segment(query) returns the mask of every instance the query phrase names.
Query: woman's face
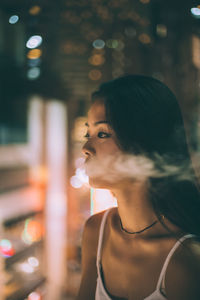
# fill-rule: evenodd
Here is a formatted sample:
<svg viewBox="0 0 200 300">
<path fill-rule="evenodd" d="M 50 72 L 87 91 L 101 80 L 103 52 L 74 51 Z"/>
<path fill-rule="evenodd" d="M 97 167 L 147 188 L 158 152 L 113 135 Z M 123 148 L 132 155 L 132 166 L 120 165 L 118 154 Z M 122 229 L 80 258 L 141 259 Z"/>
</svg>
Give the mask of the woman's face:
<svg viewBox="0 0 200 300">
<path fill-rule="evenodd" d="M 83 147 L 83 152 L 86 158 L 85 162 L 86 172 L 89 177 L 89 182 L 91 186 L 98 188 L 108 188 L 112 187 L 114 181 L 116 184 L 116 177 L 113 173 L 112 166 L 112 161 L 120 154 L 120 150 L 116 142 L 116 137 L 115 133 L 106 120 L 105 106 L 101 100 L 96 100 L 92 105 L 88 113 L 88 120 L 86 126 L 87 131 L 85 136 L 87 140 Z"/>
</svg>

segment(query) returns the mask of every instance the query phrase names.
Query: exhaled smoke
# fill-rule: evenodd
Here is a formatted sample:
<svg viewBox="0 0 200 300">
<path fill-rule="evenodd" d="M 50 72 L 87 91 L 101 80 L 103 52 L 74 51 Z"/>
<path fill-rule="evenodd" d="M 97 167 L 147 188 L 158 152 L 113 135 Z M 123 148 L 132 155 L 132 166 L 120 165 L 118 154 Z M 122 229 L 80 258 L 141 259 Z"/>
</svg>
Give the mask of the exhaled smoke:
<svg viewBox="0 0 200 300">
<path fill-rule="evenodd" d="M 86 162 L 85 166 L 86 174 L 90 177 L 102 178 L 109 182 L 114 182 L 120 179 L 135 179 L 139 181 L 142 181 L 150 177 L 155 178 L 160 178 L 164 177 L 173 176 L 177 180 L 193 180 L 192 176 L 191 167 L 188 163 L 181 160 L 180 164 L 176 163 L 176 164 L 169 163 L 169 158 L 161 156 L 158 154 L 154 154 L 154 158 L 152 159 L 142 155 L 134 155 L 120 154 L 116 154 L 99 159 L 98 157 L 92 157 Z"/>
</svg>

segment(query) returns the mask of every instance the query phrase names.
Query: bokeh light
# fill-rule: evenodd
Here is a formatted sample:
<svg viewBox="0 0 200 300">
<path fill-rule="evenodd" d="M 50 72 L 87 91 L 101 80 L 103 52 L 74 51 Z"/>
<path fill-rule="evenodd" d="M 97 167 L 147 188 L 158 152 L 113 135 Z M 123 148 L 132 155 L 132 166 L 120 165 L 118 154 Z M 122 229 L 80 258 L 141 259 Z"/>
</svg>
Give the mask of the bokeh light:
<svg viewBox="0 0 200 300">
<path fill-rule="evenodd" d="M 147 44 L 151 43 L 151 39 L 150 36 L 145 33 L 143 33 L 139 35 L 139 39 L 141 43 L 146 44 Z"/>
<path fill-rule="evenodd" d="M 93 47 L 97 49 L 101 49 L 105 47 L 105 42 L 102 40 L 100 39 L 98 39 L 93 42 Z"/>
<path fill-rule="evenodd" d="M 33 6 L 29 9 L 29 13 L 32 15 L 36 15 L 40 13 L 41 11 L 41 7 L 37 5 L 34 6 Z"/>
<path fill-rule="evenodd" d="M 33 35 L 35 36 L 31 36 L 28 40 L 26 44 L 26 47 L 30 49 L 33 49 L 41 45 L 42 41 L 42 37 L 39 35 Z"/>
<path fill-rule="evenodd" d="M 27 244 L 32 244 L 34 242 L 41 240 L 43 233 L 43 228 L 41 224 L 37 221 L 31 219 L 27 219 L 25 222 L 25 226 L 23 231 L 22 234 L 22 240 Z"/>
<path fill-rule="evenodd" d="M 40 68 L 36 67 L 32 67 L 34 68 L 29 69 L 27 73 L 27 75 L 28 79 L 32 80 L 37 79 L 40 75 Z"/>
<path fill-rule="evenodd" d="M 106 46 L 109 48 L 117 48 L 119 43 L 117 42 L 119 41 L 112 39 L 110 39 L 106 41 Z"/>
<path fill-rule="evenodd" d="M 88 75 L 90 79 L 96 81 L 96 80 L 100 80 L 102 76 L 102 75 L 101 71 L 97 70 L 98 69 L 94 69 L 90 71 Z"/>
<path fill-rule="evenodd" d="M 29 257 L 28 260 L 29 265 L 35 268 L 39 266 L 39 262 L 37 258 L 35 257 Z"/>
<path fill-rule="evenodd" d="M 191 12 L 194 17 L 196 18 L 200 18 L 200 8 L 196 7 L 192 7 L 194 8 L 191 8 Z"/>
<path fill-rule="evenodd" d="M 31 59 L 35 59 L 39 58 L 42 54 L 42 51 L 39 49 L 33 49 L 29 51 L 28 50 L 27 57 L 27 58 Z"/>
<path fill-rule="evenodd" d="M 104 64 L 105 60 L 105 58 L 100 54 L 94 54 L 94 55 L 90 57 L 88 61 L 89 61 L 89 63 L 95 66 L 98 66 Z"/>
<path fill-rule="evenodd" d="M 25 262 L 21 264 L 20 263 L 19 268 L 20 270 L 25 273 L 33 273 L 34 271 L 34 269 L 29 263 Z"/>
<path fill-rule="evenodd" d="M 16 24 L 19 20 L 19 16 L 17 15 L 12 15 L 9 19 L 9 23 L 12 24 Z"/>
<path fill-rule="evenodd" d="M 10 257 L 14 255 L 15 253 L 15 251 L 12 244 L 10 240 L 6 239 L 2 239 L 0 242 L 0 252 L 2 256 L 6 257 Z"/>
<path fill-rule="evenodd" d="M 157 35 L 164 38 L 165 37 L 167 36 L 167 29 L 166 25 L 162 24 L 157 24 L 156 29 Z"/>
<path fill-rule="evenodd" d="M 41 300 L 42 298 L 42 296 L 37 292 L 32 292 L 30 295 L 29 293 L 28 300 Z"/>
</svg>

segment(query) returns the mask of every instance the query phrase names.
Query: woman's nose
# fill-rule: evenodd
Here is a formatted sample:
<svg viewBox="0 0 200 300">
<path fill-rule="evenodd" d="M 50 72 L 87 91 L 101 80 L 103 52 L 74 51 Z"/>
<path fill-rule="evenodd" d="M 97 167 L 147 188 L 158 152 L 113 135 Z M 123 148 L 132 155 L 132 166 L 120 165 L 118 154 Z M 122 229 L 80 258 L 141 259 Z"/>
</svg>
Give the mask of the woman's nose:
<svg viewBox="0 0 200 300">
<path fill-rule="evenodd" d="M 82 149 L 82 153 L 87 157 L 91 156 L 95 154 L 95 150 L 90 144 L 88 140 L 83 146 Z"/>
</svg>

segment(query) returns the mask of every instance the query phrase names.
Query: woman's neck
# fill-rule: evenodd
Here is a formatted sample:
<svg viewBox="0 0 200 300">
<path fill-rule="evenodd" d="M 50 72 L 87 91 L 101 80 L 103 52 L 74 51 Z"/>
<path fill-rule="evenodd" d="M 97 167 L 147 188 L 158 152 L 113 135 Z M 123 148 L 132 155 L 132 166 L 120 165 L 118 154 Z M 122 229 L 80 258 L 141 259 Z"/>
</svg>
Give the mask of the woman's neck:
<svg viewBox="0 0 200 300">
<path fill-rule="evenodd" d="M 118 204 L 118 211 L 121 222 L 124 229 L 131 232 L 135 232 L 139 231 L 153 223 L 157 218 L 149 200 L 147 196 L 147 191 L 146 184 L 141 182 L 136 182 L 131 186 L 118 189 L 114 190 L 113 192 L 117 200 Z"/>
<path fill-rule="evenodd" d="M 111 190 L 115 196 L 117 200 L 118 205 L 119 225 L 126 236 L 131 236 L 131 234 L 124 232 L 127 231 L 133 233 L 132 236 L 144 238 L 155 236 L 162 236 L 169 235 L 171 230 L 174 234 L 178 234 L 182 231 L 166 219 L 163 219 L 163 221 L 167 226 L 170 230 L 169 232 L 160 222 L 156 214 L 148 197 L 147 183 L 137 182 L 132 185 L 133 186 L 128 185 L 128 187 L 122 187 Z M 142 232 L 134 235 L 135 232 L 139 232 L 142 231 Z M 164 216 L 160 216 L 161 218 Z M 153 226 L 149 226 L 153 224 Z"/>
</svg>

